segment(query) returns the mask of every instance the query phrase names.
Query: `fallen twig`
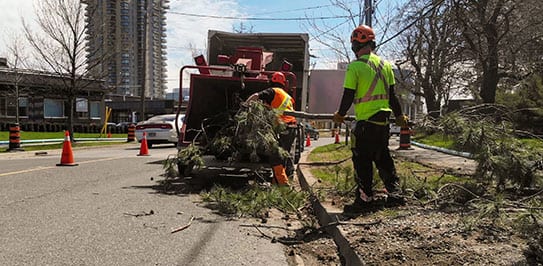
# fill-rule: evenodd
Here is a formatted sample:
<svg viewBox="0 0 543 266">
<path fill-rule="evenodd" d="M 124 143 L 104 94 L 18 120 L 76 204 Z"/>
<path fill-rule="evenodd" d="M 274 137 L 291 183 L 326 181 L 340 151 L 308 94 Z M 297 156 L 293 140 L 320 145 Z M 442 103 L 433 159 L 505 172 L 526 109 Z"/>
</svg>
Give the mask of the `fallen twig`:
<svg viewBox="0 0 543 266">
<path fill-rule="evenodd" d="M 273 229 L 271 228 L 277 229 L 281 229 L 289 231 L 295 230 L 286 227 L 275 225 L 268 225 L 250 224 L 242 224 L 239 226 L 244 227 L 255 227 L 268 228 Z"/>
<path fill-rule="evenodd" d="M 318 228 L 319 230 L 322 229 L 335 226 L 341 225 L 345 225 L 362 226 L 367 226 L 376 225 L 382 223 L 382 219 L 381 221 L 380 219 L 375 221 L 366 223 L 360 223 L 350 222 L 338 221 L 329 223 Z"/>
<path fill-rule="evenodd" d="M 287 240 L 285 239 L 272 237 L 266 234 L 260 230 L 257 226 L 258 225 L 253 224 L 253 227 L 264 237 L 271 240 L 273 242 L 271 243 L 278 242 L 285 245 L 291 245 L 300 244 L 304 243 L 304 241 L 298 240 Z"/>
<path fill-rule="evenodd" d="M 122 214 L 127 215 L 137 217 L 144 216 L 153 215 L 154 213 L 153 209 L 152 211 L 151 209 L 147 214 L 146 212 L 134 214 L 132 213 L 124 213 Z"/>
<path fill-rule="evenodd" d="M 298 164 L 300 165 L 307 165 L 318 166 L 322 166 L 335 165 L 340 164 L 352 158 L 352 156 L 339 160 L 335 161 L 330 161 L 312 162 L 304 162 Z"/>
<path fill-rule="evenodd" d="M 186 228 L 190 227 L 191 224 L 195 217 L 193 216 L 192 215 L 188 223 L 185 225 L 172 230 L 171 233 L 175 233 L 186 229 Z"/>
<path fill-rule="evenodd" d="M 253 224 L 253 227 L 263 236 L 269 239 L 273 239 L 273 238 L 267 235 L 260 230 L 257 226 L 258 225 Z"/>
<path fill-rule="evenodd" d="M 532 195 L 531 195 L 519 200 L 519 202 L 522 202 L 528 200 L 537 196 L 538 196 L 538 195 L 543 193 L 543 189 L 538 192 Z"/>
</svg>

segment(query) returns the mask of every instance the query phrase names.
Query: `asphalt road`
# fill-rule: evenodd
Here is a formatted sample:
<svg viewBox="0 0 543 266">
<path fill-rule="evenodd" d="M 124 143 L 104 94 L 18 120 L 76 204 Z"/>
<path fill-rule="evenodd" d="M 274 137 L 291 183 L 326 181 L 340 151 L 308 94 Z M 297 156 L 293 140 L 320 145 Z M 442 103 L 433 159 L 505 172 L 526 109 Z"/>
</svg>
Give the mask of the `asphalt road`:
<svg viewBox="0 0 543 266">
<path fill-rule="evenodd" d="M 201 206 L 198 194 L 171 195 L 162 193 L 157 181 L 162 180 L 163 167 L 158 162 L 176 151 L 172 146 L 150 149 L 151 156 L 136 156 L 139 150 L 139 143 L 114 147 L 73 150 L 75 161 L 80 165 L 73 167 L 56 167 L 60 160 L 60 150 L 50 151 L 44 156 L 37 156 L 32 152 L 1 153 L 0 161 L 0 264 L 5 265 L 287 265 L 282 245 L 270 243 L 253 229 L 239 226 L 244 221 L 230 221 Z M 172 229 L 186 225 L 192 216 L 196 217 L 187 229 L 171 234 Z"/>
</svg>

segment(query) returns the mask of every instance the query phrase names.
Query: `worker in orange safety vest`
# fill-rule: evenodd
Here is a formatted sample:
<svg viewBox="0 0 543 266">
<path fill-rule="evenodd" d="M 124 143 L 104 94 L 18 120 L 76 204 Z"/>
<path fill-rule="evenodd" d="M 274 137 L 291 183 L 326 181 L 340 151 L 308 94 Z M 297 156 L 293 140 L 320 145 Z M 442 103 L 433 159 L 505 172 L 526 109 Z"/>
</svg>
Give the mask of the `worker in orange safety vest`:
<svg viewBox="0 0 543 266">
<path fill-rule="evenodd" d="M 279 134 L 279 146 L 290 154 L 291 147 L 296 137 L 297 129 L 297 122 L 295 117 L 283 114 L 284 111 L 294 111 L 294 98 L 285 91 L 286 83 L 286 78 L 284 74 L 280 72 L 274 72 L 271 77 L 270 83 L 270 87 L 262 91 L 252 94 L 244 103 L 248 103 L 255 100 L 260 100 L 277 112 L 280 119 L 286 125 L 286 129 Z M 273 181 L 279 185 L 288 185 L 289 181 L 288 177 L 292 175 L 294 171 L 294 167 L 292 162 L 292 158 L 288 158 L 284 159 L 277 155 L 275 155 L 270 157 L 270 161 L 274 174 L 274 179 Z"/>
</svg>

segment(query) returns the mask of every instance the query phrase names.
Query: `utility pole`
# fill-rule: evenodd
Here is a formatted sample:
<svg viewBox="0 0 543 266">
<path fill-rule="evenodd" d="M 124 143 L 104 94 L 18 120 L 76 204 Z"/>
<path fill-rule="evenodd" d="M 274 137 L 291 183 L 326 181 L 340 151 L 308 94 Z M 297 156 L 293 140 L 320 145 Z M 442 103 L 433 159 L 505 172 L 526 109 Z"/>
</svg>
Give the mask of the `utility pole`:
<svg viewBox="0 0 543 266">
<path fill-rule="evenodd" d="M 373 0 L 365 0 L 364 7 L 364 16 L 365 20 L 364 24 L 370 27 L 372 27 L 373 6 Z"/>
<path fill-rule="evenodd" d="M 145 0 L 144 3 L 143 30 L 144 28 L 142 45 L 143 47 L 143 53 L 142 58 L 143 56 L 142 69 L 142 81 L 140 95 L 141 106 L 140 117 L 140 121 L 145 121 L 145 93 L 147 85 L 147 49 L 148 51 L 147 43 L 148 35 L 147 37 L 148 31 L 148 18 L 149 6 L 148 6 L 151 1 Z"/>
</svg>

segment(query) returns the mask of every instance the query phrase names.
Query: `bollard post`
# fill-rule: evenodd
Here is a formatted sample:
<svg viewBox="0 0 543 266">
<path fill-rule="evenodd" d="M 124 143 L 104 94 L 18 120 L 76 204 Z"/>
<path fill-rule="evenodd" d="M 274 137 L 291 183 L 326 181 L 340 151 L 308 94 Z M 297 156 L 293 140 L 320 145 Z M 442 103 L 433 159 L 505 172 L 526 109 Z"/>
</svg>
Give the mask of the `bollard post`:
<svg viewBox="0 0 543 266">
<path fill-rule="evenodd" d="M 134 124 L 130 124 L 128 127 L 128 129 L 127 142 L 131 142 L 135 141 L 135 128 L 136 126 Z"/>
<path fill-rule="evenodd" d="M 10 125 L 9 130 L 9 146 L 8 151 L 23 151 L 23 150 L 20 145 L 20 128 L 18 123 L 15 123 Z"/>
<path fill-rule="evenodd" d="M 411 132 L 409 127 L 407 126 L 405 127 L 401 127 L 400 132 L 400 142 L 399 147 L 398 149 L 402 150 L 409 149 L 411 148 L 410 144 Z"/>
</svg>

